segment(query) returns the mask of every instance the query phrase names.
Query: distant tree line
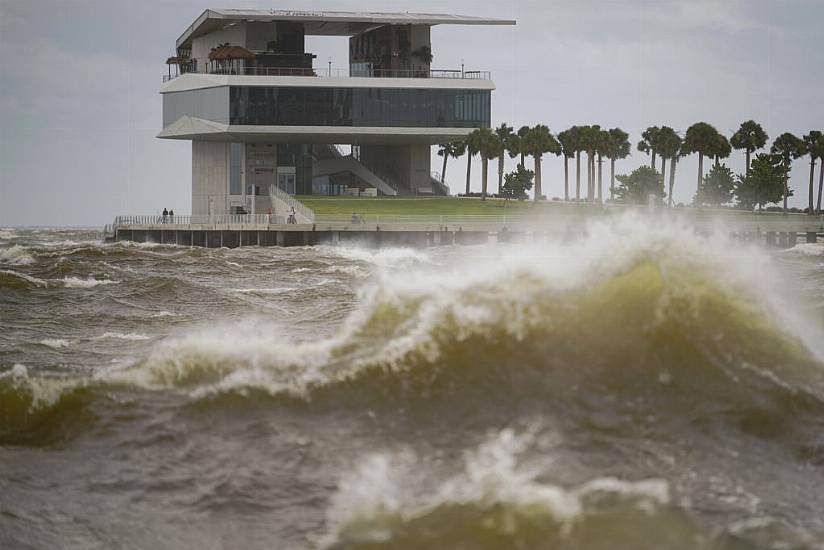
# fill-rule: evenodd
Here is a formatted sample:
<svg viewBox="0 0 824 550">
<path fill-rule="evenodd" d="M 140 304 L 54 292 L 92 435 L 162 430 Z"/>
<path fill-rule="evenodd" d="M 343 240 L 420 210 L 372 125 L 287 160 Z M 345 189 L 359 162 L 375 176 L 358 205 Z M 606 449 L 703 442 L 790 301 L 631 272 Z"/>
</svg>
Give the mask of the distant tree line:
<svg viewBox="0 0 824 550">
<path fill-rule="evenodd" d="M 734 203 L 737 207 L 751 209 L 783 201 L 783 210 L 787 212 L 787 198 L 793 195 L 789 177 L 792 160 L 809 155 L 810 162 L 808 214 L 822 213 L 822 188 L 824 184 L 824 135 L 815 129 L 801 138 L 785 132 L 774 140 L 767 152 L 768 135 L 758 123 L 749 119 L 729 139 L 706 122 L 698 122 L 689 127 L 683 136 L 669 126 L 652 126 L 643 131 L 636 148 L 650 157 L 649 167 L 643 166 L 626 175 L 615 175 L 615 161 L 630 156 L 632 147 L 628 134 L 619 128 L 603 129 L 597 125 L 573 126 L 554 135 L 546 125 L 523 126 L 517 132 L 505 123 L 495 129 L 483 128 L 475 130 L 463 140 L 440 145 L 438 153 L 443 159 L 442 184 L 445 180 L 448 159 L 466 156 L 466 195 L 470 195 L 472 160 L 479 155 L 482 162 L 482 200 L 489 196 L 489 161 L 497 161 L 497 196 L 524 199 L 534 180 L 534 200 L 543 200 L 542 161 L 545 154 L 563 157 L 564 200 L 604 203 L 603 161 L 610 162 L 609 200 L 630 203 L 646 203 L 652 194 L 672 208 L 677 164 L 681 158 L 698 154 L 698 169 L 693 206 L 719 206 Z M 730 156 L 733 149 L 743 151 L 745 158 L 745 173 L 736 175 L 722 161 Z M 520 160 L 515 171 L 505 176 L 504 163 L 506 156 Z M 817 197 L 814 192 L 815 168 L 820 161 Z M 574 161 L 574 192 L 570 182 L 570 161 Z M 713 161 L 713 167 L 705 175 L 704 158 Z M 586 180 L 582 186 L 582 159 L 585 163 Z M 533 170 L 526 170 L 527 158 L 532 158 Z"/>
</svg>

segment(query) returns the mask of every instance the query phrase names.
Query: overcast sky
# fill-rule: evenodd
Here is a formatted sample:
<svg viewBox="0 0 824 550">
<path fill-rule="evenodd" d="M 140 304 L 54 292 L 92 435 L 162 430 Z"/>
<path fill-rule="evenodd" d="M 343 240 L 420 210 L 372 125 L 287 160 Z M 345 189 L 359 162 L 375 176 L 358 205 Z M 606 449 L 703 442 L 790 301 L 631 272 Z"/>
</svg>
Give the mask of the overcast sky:
<svg viewBox="0 0 824 550">
<path fill-rule="evenodd" d="M 167 57 L 174 54 L 175 40 L 206 7 L 443 12 L 517 19 L 517 27 L 434 27 L 433 36 L 434 67 L 475 69 L 492 71 L 497 90 L 493 93 L 492 122 L 515 125 L 544 123 L 555 133 L 577 123 L 625 128 L 633 140 L 633 157 L 618 163 L 618 173 L 628 172 L 647 159 L 634 148 L 644 127 L 667 124 L 682 132 L 692 123 L 706 120 L 729 137 L 742 121 L 751 118 L 762 123 L 772 139 L 786 130 L 800 136 L 812 129 L 824 129 L 824 0 L 640 0 L 636 1 L 578 0 L 417 0 L 413 3 L 390 0 L 264 2 L 223 0 L 213 5 L 191 0 L 0 0 L 0 187 L 0 225 L 101 225 L 124 213 L 155 213 L 168 206 L 181 214 L 190 211 L 191 143 L 156 139 L 161 127 L 160 85 Z M 347 39 L 314 37 L 307 42 L 324 68 L 330 55 L 336 67 L 347 66 Z M 688 203 L 695 191 L 697 158 L 679 162 L 675 198 Z M 805 207 L 809 162 L 801 159 L 794 166 L 791 185 L 797 190 L 791 204 Z M 562 194 L 562 163 L 554 157 L 545 160 L 544 177 L 550 197 Z M 463 188 L 465 161 L 451 162 L 447 178 L 454 192 Z M 743 169 L 743 157 L 735 150 L 728 163 L 737 173 Z M 441 170 L 433 149 L 433 170 Z"/>
</svg>

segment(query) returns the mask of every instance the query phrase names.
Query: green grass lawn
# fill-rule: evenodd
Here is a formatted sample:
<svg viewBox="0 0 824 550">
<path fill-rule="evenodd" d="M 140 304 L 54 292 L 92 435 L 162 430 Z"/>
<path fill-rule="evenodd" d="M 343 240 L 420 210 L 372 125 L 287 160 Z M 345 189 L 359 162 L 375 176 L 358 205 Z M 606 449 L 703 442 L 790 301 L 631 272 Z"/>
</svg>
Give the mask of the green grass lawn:
<svg viewBox="0 0 824 550">
<path fill-rule="evenodd" d="M 391 216 L 409 216 L 424 215 L 428 216 L 449 215 L 514 215 L 527 212 L 537 208 L 542 210 L 554 206 L 562 207 L 565 205 L 552 205 L 548 203 L 535 204 L 529 201 L 521 201 L 483 200 L 468 198 L 438 197 L 419 198 L 395 197 L 390 198 L 307 196 L 298 196 L 297 199 L 313 210 L 319 218 L 347 218 L 356 213 L 366 216 L 382 215 Z"/>
<path fill-rule="evenodd" d="M 613 205 L 609 207 L 573 202 L 545 201 L 538 203 L 531 201 L 506 201 L 498 199 L 481 200 L 474 198 L 436 197 L 421 198 L 409 197 L 381 197 L 377 198 L 361 197 L 298 196 L 296 198 L 315 211 L 318 220 L 349 220 L 354 212 L 367 218 L 378 216 L 455 216 L 478 215 L 503 216 L 534 215 L 548 216 L 557 219 L 565 218 L 571 220 L 594 216 L 619 214 L 627 210 L 645 210 L 645 207 Z M 730 209 L 703 209 L 679 208 L 674 210 L 674 214 L 693 220 L 719 218 L 733 222 L 753 222 L 767 226 L 774 223 L 783 224 L 789 221 L 817 225 L 821 223 L 820 219 L 802 214 L 789 214 L 785 216 L 779 213 L 754 214 L 750 212 Z"/>
</svg>

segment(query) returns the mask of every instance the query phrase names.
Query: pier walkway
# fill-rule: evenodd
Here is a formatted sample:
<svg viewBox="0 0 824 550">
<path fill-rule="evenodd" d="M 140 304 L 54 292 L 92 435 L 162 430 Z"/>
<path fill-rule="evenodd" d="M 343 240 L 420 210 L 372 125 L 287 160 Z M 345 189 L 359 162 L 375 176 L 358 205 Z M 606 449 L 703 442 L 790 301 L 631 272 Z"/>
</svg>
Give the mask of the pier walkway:
<svg viewBox="0 0 824 550">
<path fill-rule="evenodd" d="M 112 225 L 105 228 L 106 238 L 111 241 L 149 242 L 213 248 L 255 246 L 303 246 L 350 243 L 371 246 L 431 246 L 453 244 L 478 244 L 492 240 L 500 242 L 538 242 L 554 239 L 572 240 L 584 234 L 584 219 L 513 216 L 360 216 L 354 213 L 350 219 L 322 219 L 309 223 L 285 223 L 284 218 L 268 215 L 206 216 L 202 217 L 178 216 L 164 218 L 157 216 L 119 216 Z M 800 242 L 812 243 L 824 241 L 824 221 L 819 217 L 760 215 L 737 220 L 710 218 L 689 221 L 698 231 L 709 233 L 718 228 L 719 224 L 738 240 L 776 247 L 791 247 Z"/>
</svg>

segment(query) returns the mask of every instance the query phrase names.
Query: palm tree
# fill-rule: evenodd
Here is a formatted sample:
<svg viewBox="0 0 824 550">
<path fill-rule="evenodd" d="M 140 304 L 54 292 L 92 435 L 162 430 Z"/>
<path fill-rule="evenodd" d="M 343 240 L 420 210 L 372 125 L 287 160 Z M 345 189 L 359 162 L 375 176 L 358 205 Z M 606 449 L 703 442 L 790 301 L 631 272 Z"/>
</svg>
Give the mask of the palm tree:
<svg viewBox="0 0 824 550">
<path fill-rule="evenodd" d="M 542 193 L 541 163 L 543 154 L 548 153 L 552 153 L 557 155 L 561 154 L 562 149 L 560 144 L 550 131 L 548 127 L 544 125 L 536 125 L 529 133 L 526 139 L 527 145 L 526 152 L 533 157 L 535 169 L 535 184 L 534 201 L 540 200 Z"/>
<path fill-rule="evenodd" d="M 806 152 L 810 157 L 809 195 L 809 215 L 815 215 L 814 206 L 814 176 L 816 160 L 818 153 L 816 146 L 817 142 L 822 136 L 822 132 L 813 130 L 803 137 Z"/>
<path fill-rule="evenodd" d="M 698 122 L 689 127 L 686 132 L 682 149 L 682 157 L 694 153 L 699 153 L 699 162 L 697 178 L 697 194 L 700 190 L 703 177 L 703 159 L 705 155 L 713 157 L 719 149 L 720 143 L 718 131 L 710 124 L 703 122 Z"/>
<path fill-rule="evenodd" d="M 824 135 L 816 141 L 815 146 L 816 155 L 821 162 L 819 170 L 819 185 L 817 199 L 817 207 L 816 209 L 819 214 L 822 212 L 822 189 L 824 186 Z"/>
<path fill-rule="evenodd" d="M 499 142 L 500 146 L 497 157 L 498 161 L 498 193 L 500 194 L 503 183 L 504 169 L 504 157 L 512 140 L 513 132 L 513 128 L 504 123 L 494 130 Z"/>
<path fill-rule="evenodd" d="M 749 173 L 751 156 L 754 152 L 763 148 L 766 144 L 768 140 L 768 135 L 759 124 L 752 120 L 748 120 L 741 124 L 739 130 L 734 133 L 731 139 L 731 143 L 732 147 L 739 150 L 743 149 L 745 151 L 746 169 L 746 173 Z"/>
<path fill-rule="evenodd" d="M 731 153 L 732 149 L 730 143 L 724 135 L 719 133 L 716 142 L 716 147 L 713 153 L 715 158 L 715 165 L 720 167 L 720 159 L 724 159 L 728 158 Z"/>
<path fill-rule="evenodd" d="M 444 157 L 441 175 L 441 184 L 445 184 L 445 178 L 448 158 L 458 158 L 464 154 L 466 149 L 466 144 L 462 141 L 455 141 L 439 145 L 438 155 Z"/>
<path fill-rule="evenodd" d="M 658 135 L 658 151 L 661 158 L 661 174 L 662 178 L 666 178 L 666 163 L 669 158 L 670 162 L 670 180 L 668 192 L 668 206 L 672 208 L 672 192 L 674 184 L 674 173 L 677 157 L 682 145 L 682 140 L 675 130 L 667 126 L 662 126 Z"/>
<path fill-rule="evenodd" d="M 557 138 L 561 146 L 563 158 L 564 158 L 564 200 L 569 202 L 569 193 L 568 162 L 570 158 L 574 158 L 575 154 L 573 137 L 570 129 L 562 131 L 558 134 Z"/>
<path fill-rule="evenodd" d="M 792 160 L 796 159 L 806 154 L 804 141 L 789 132 L 780 135 L 773 143 L 770 154 L 777 155 L 781 158 L 785 170 L 784 183 L 783 206 L 784 213 L 787 213 L 787 201 L 789 193 L 789 186 L 788 184 Z"/>
<path fill-rule="evenodd" d="M 581 153 L 583 150 L 583 127 L 575 125 L 567 130 L 570 144 L 570 152 L 574 153 L 576 161 L 576 202 L 580 201 L 581 177 Z"/>
<path fill-rule="evenodd" d="M 528 137 L 529 133 L 532 130 L 527 126 L 522 126 L 515 135 L 511 137 L 509 147 L 508 145 L 509 153 L 511 158 L 519 157 L 520 159 L 519 165 L 524 167 L 526 154 L 524 147 L 526 145 L 525 141 Z"/>
<path fill-rule="evenodd" d="M 603 180 L 602 175 L 603 157 L 609 158 L 613 148 L 611 133 L 607 130 L 600 130 L 598 135 L 597 146 L 596 150 L 598 159 L 597 158 L 598 165 L 597 176 L 598 180 L 597 189 L 597 201 L 602 204 L 603 202 Z"/>
<path fill-rule="evenodd" d="M 467 136 L 465 142 L 465 152 L 467 156 L 466 188 L 466 195 L 469 195 L 470 191 L 472 158 L 478 153 L 477 144 L 477 136 L 478 130 L 475 130 L 468 135 Z"/>
<path fill-rule="evenodd" d="M 614 201 L 615 189 L 615 161 L 618 159 L 625 159 L 631 152 L 631 145 L 628 134 L 619 128 L 614 128 L 609 130 L 610 137 L 607 157 L 610 159 L 611 166 L 610 179 L 610 198 Z"/>
<path fill-rule="evenodd" d="M 491 129 L 485 127 L 474 131 L 470 136 L 468 140 L 470 147 L 474 147 L 481 157 L 482 161 L 482 200 L 486 199 L 488 187 L 488 164 L 490 159 L 494 159 L 498 154 L 501 146 L 498 137 Z"/>
<path fill-rule="evenodd" d="M 582 148 L 587 154 L 587 201 L 594 201 L 594 184 L 595 152 L 597 148 L 600 132 L 600 126 L 595 125 L 581 127 L 581 140 L 580 144 Z"/>
<path fill-rule="evenodd" d="M 657 150 L 657 136 L 660 130 L 661 129 L 655 126 L 650 126 L 642 134 L 642 140 L 637 145 L 638 151 L 649 154 L 651 154 L 651 158 L 650 167 L 655 168 L 655 163 Z"/>
</svg>

